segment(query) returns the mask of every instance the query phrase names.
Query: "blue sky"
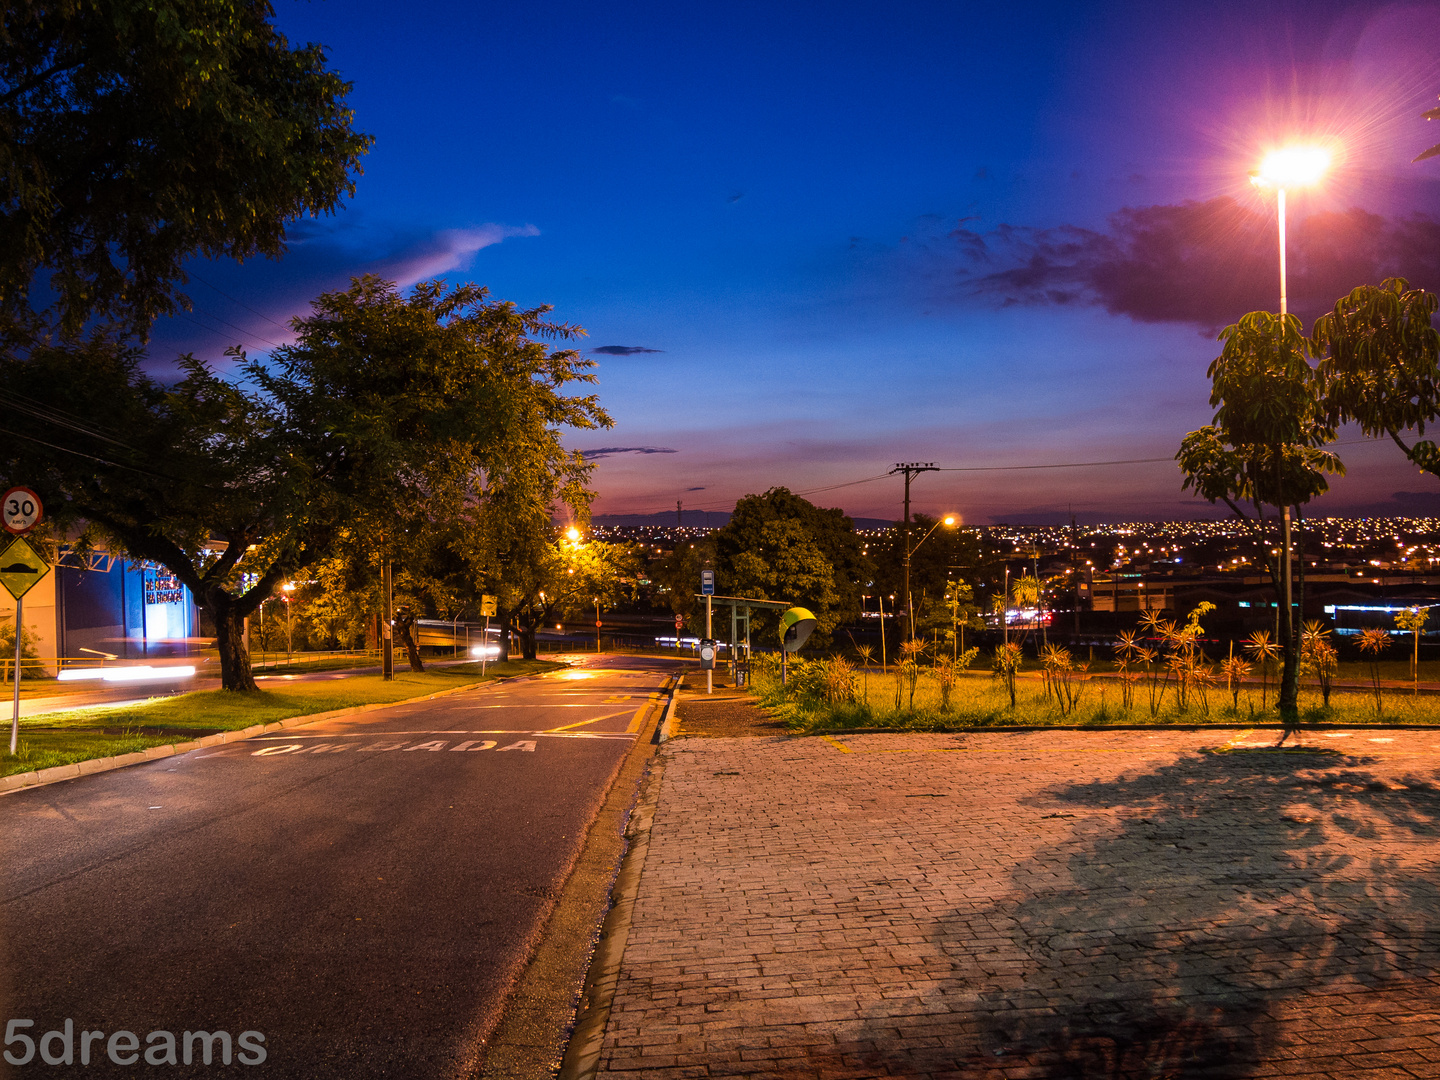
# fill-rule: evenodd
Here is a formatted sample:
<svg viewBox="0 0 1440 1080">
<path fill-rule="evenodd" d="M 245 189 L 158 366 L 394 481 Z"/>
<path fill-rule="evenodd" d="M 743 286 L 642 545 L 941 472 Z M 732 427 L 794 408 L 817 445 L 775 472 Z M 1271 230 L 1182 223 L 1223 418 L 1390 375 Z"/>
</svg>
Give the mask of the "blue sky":
<svg viewBox="0 0 1440 1080">
<path fill-rule="evenodd" d="M 292 40 L 324 42 L 334 67 L 352 81 L 357 126 L 377 138 L 355 196 L 337 216 L 296 226 L 284 261 L 197 266 L 194 315 L 157 327 L 153 356 L 189 349 L 214 357 L 237 340 L 263 353 L 315 294 L 362 272 L 477 281 L 521 305 L 554 304 L 556 318 L 585 326 L 614 430 L 574 434 L 570 446 L 599 451 L 596 514 L 730 507 L 741 495 L 781 484 L 860 516 L 898 516 L 899 481 L 871 481 L 899 460 L 928 460 L 953 469 L 1170 457 L 1184 433 L 1204 423 L 1215 330 L 1253 307 L 1274 306 L 1273 206 L 1246 182 L 1263 149 L 1302 135 L 1337 146 L 1337 166 L 1320 189 L 1292 196 L 1291 291 L 1307 319 L 1369 276 L 1398 272 L 1440 289 L 1440 161 L 1409 164 L 1440 132 L 1418 118 L 1440 92 L 1440 4 L 1241 3 L 979 4 L 447 4 L 277 0 L 277 22 Z M 934 473 L 916 483 L 918 509 L 960 511 L 969 522 L 1051 520 L 1073 509 L 1083 521 L 1214 515 L 1182 494 L 1171 463 L 1076 469 Z M 1440 485 L 1417 474 L 1383 446 L 1342 445 L 1350 474 L 1317 512 L 1440 510 Z"/>
</svg>

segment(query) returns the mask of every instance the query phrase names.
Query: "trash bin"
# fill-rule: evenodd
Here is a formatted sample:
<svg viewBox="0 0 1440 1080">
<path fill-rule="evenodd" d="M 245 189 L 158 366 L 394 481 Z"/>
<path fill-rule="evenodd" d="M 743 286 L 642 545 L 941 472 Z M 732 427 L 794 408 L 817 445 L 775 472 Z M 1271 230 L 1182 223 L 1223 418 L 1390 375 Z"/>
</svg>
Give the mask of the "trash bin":
<svg viewBox="0 0 1440 1080">
<path fill-rule="evenodd" d="M 734 683 L 737 688 L 747 686 L 750 663 L 747 659 L 734 662 Z"/>
</svg>

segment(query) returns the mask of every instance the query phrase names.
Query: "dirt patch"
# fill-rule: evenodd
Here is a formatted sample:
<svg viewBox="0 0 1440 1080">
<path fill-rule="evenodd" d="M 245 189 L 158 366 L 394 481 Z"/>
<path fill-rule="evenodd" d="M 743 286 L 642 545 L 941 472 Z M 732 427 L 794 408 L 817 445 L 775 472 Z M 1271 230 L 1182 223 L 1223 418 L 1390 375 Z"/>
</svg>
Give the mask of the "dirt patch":
<svg viewBox="0 0 1440 1080">
<path fill-rule="evenodd" d="M 751 696 L 733 693 L 705 696 L 702 689 L 697 698 L 685 693 L 676 707 L 681 736 L 723 738 L 753 736 L 772 736 L 789 734 L 785 723 L 764 711 Z"/>
</svg>

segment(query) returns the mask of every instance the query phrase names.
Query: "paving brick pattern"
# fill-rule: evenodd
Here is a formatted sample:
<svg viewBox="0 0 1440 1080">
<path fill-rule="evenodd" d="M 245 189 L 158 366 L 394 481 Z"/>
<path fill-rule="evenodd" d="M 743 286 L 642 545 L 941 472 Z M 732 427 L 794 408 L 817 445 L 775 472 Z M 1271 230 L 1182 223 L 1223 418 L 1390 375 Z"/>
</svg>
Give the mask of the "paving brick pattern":
<svg viewBox="0 0 1440 1080">
<path fill-rule="evenodd" d="M 1273 733 L 1175 731 L 935 735 L 677 740 L 667 745 L 655 823 L 601 1061 L 600 1075 L 655 1078 L 733 1076 L 842 1080 L 853 1077 L 1440 1077 L 1440 733 L 1354 731 L 1306 737 L 1327 752 L 1267 753 Z"/>
</svg>

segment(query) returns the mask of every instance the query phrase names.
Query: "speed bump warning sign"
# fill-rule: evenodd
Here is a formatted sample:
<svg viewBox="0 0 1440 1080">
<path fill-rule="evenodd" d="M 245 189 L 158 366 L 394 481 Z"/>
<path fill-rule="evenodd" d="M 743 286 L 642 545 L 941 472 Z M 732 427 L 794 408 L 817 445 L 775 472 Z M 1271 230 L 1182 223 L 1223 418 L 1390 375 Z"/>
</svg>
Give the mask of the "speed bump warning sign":
<svg viewBox="0 0 1440 1080">
<path fill-rule="evenodd" d="M 50 567 L 24 537 L 17 537 L 0 555 L 0 583 L 17 600 L 24 596 L 31 588 L 50 572 Z"/>
</svg>

